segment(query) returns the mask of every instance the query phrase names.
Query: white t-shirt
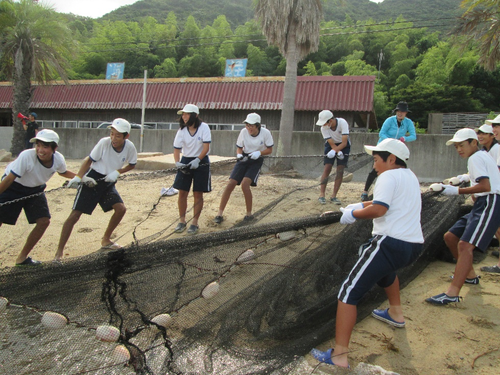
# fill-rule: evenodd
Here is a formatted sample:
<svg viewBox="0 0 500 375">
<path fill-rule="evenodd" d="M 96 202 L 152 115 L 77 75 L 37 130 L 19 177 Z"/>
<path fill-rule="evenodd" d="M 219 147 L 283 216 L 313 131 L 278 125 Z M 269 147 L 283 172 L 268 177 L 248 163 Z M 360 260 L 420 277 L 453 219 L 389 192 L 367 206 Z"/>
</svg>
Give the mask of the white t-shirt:
<svg viewBox="0 0 500 375">
<path fill-rule="evenodd" d="M 58 152 L 54 152 L 52 159 L 52 167 L 45 167 L 39 159 L 34 148 L 29 150 L 25 150 L 19 154 L 18 158 L 7 166 L 5 171 L 5 175 L 12 173 L 16 176 L 15 182 L 27 187 L 35 187 L 43 185 L 50 179 L 55 172 L 61 173 L 65 173 L 67 169 L 64 156 Z"/>
<path fill-rule="evenodd" d="M 471 186 L 476 186 L 481 178 L 489 178 L 491 188 L 490 192 L 477 193 L 473 195 L 477 197 L 492 194 L 500 194 L 500 173 L 495 161 L 491 157 L 488 153 L 478 151 L 469 157 L 468 162 L 468 169 Z"/>
<path fill-rule="evenodd" d="M 273 138 L 271 132 L 267 129 L 261 127 L 259 133 L 255 136 L 250 135 L 247 129 L 243 128 L 240 132 L 236 144 L 237 147 L 242 148 L 244 153 L 248 154 L 255 151 L 263 151 L 270 147 L 273 147 L 274 143 Z"/>
<path fill-rule="evenodd" d="M 398 168 L 385 171 L 379 175 L 374 188 L 373 199 L 373 204 L 381 204 L 388 208 L 387 212 L 381 217 L 373 219 L 373 235 L 386 235 L 404 241 L 412 243 L 423 243 L 424 240 L 420 222 L 421 214 L 421 195 L 420 186 L 417 178 L 413 172 L 407 168 Z"/>
<path fill-rule="evenodd" d="M 495 143 L 490 149 L 488 152 L 493 158 L 498 166 L 500 167 L 500 145 L 497 143 Z"/>
<path fill-rule="evenodd" d="M 349 126 L 346 120 L 342 118 L 336 118 L 337 122 L 337 126 L 335 130 L 333 130 L 328 126 L 321 126 L 321 132 L 325 140 L 332 139 L 335 144 L 342 142 L 342 135 L 349 135 Z M 349 144 L 351 142 L 348 140 Z"/>
<path fill-rule="evenodd" d="M 176 134 L 173 145 L 174 149 L 180 149 L 184 157 L 198 157 L 202 152 L 204 143 L 211 143 L 211 132 L 209 127 L 206 123 L 202 122 L 199 126 L 194 135 L 190 134 L 187 126 L 182 129 L 179 129 Z"/>
<path fill-rule="evenodd" d="M 100 140 L 91 152 L 89 156 L 92 161 L 91 168 L 102 175 L 107 175 L 112 172 L 121 168 L 128 164 L 133 165 L 137 164 L 137 152 L 134 144 L 130 140 L 126 139 L 122 150 L 119 152 L 113 148 L 110 137 L 105 137 Z"/>
</svg>

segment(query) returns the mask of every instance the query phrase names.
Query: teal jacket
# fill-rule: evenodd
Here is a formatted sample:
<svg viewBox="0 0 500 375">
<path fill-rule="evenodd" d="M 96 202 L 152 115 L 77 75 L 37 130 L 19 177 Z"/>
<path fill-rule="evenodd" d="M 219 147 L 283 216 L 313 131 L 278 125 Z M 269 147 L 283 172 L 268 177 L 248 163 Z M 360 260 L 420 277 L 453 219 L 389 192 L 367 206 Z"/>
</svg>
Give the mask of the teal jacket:
<svg viewBox="0 0 500 375">
<path fill-rule="evenodd" d="M 379 138 L 378 143 L 387 138 L 399 139 L 404 136 L 406 142 L 411 142 L 416 140 L 416 133 L 413 121 L 405 117 L 402 122 L 400 127 L 398 127 L 396 115 L 390 117 L 385 120 L 379 133 Z"/>
</svg>

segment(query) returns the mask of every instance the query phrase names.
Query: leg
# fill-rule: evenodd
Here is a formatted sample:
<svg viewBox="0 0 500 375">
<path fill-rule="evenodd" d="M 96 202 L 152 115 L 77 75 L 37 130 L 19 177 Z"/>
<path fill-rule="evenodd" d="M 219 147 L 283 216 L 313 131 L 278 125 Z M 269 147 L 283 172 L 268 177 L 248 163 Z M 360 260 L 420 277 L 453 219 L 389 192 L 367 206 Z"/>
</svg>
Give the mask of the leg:
<svg viewBox="0 0 500 375">
<path fill-rule="evenodd" d="M 453 256 L 457 261 L 457 266 L 458 264 L 458 259 L 460 255 L 460 251 L 459 250 L 460 246 L 460 242 L 467 243 L 460 240 L 457 236 L 450 232 L 446 232 L 444 236 L 444 239 L 446 244 Z M 477 276 L 472 266 L 472 261 L 468 272 L 466 277 L 469 278 L 474 278 Z M 472 248 L 472 252 L 474 250 L 474 246 L 472 245 L 468 244 L 473 247 Z"/>
<path fill-rule="evenodd" d="M 344 303 L 339 300 L 336 315 L 336 331 L 335 344 L 332 361 L 338 366 L 344 367 L 348 367 L 348 359 L 349 343 L 352 331 L 356 322 L 357 314 L 357 306 Z"/>
<path fill-rule="evenodd" d="M 82 212 L 77 210 L 73 210 L 63 225 L 60 237 L 58 248 L 55 255 L 55 260 L 60 260 L 63 256 L 63 251 L 66 244 L 70 236 L 74 226 L 78 221 L 81 216 Z"/>
<path fill-rule="evenodd" d="M 246 213 L 247 217 L 252 215 L 252 210 L 253 198 L 250 186 L 252 181 L 250 178 L 246 177 L 242 180 L 241 187 L 245 199 L 246 209 Z"/>
<path fill-rule="evenodd" d="M 194 198 L 194 214 L 192 224 L 194 225 L 198 225 L 198 220 L 201 214 L 203 207 L 204 203 L 203 196 L 203 192 L 199 191 L 195 191 L 193 192 Z"/>
<path fill-rule="evenodd" d="M 332 164 L 327 164 L 324 166 L 324 170 L 323 173 L 321 177 L 320 184 L 320 197 L 325 197 L 325 193 L 327 184 L 328 182 L 328 178 L 331 172 L 332 168 Z"/>
<path fill-rule="evenodd" d="M 124 216 L 126 212 L 126 206 L 122 203 L 117 203 L 112 206 L 114 211 L 112 217 L 111 217 L 103 237 L 102 236 L 101 245 L 106 246 L 112 243 L 111 236 L 113 232 L 121 221 Z"/>
<path fill-rule="evenodd" d="M 383 288 L 388 298 L 390 307 L 389 308 L 389 314 L 392 319 L 398 322 L 404 322 L 404 318 L 400 299 L 400 295 L 399 280 L 397 275 L 395 281 L 389 287 Z"/>
<path fill-rule="evenodd" d="M 237 181 L 233 179 L 230 179 L 222 195 L 221 200 L 219 207 L 218 215 L 216 216 L 222 216 L 225 208 L 234 189 L 237 185 Z"/>
<path fill-rule="evenodd" d="M 456 265 L 455 270 L 454 277 L 446 293 L 449 296 L 458 296 L 466 278 L 470 278 L 477 277 L 473 269 L 473 253 L 475 246 L 471 244 L 464 241 L 459 241 L 458 246 L 458 256 Z"/>
<path fill-rule="evenodd" d="M 16 260 L 16 263 L 22 263 L 27 257 L 30 252 L 43 235 L 50 223 L 50 219 L 48 217 L 44 217 L 36 220 L 36 224 L 35 226 L 28 236 L 26 242 Z"/>
<path fill-rule="evenodd" d="M 180 222 L 185 224 L 186 222 L 187 201 L 187 199 L 189 192 L 184 190 L 179 190 L 178 199 L 178 208 L 179 212 Z"/>
<path fill-rule="evenodd" d="M 342 183 L 343 179 L 343 175 L 345 167 L 342 165 L 337 165 L 336 175 L 335 177 L 333 193 L 332 198 L 334 198 L 336 197 Z"/>
<path fill-rule="evenodd" d="M 368 193 L 369 190 L 374 181 L 377 177 L 377 172 L 375 169 L 371 169 L 373 170 L 368 174 L 365 185 L 364 192 L 364 193 Z"/>
</svg>

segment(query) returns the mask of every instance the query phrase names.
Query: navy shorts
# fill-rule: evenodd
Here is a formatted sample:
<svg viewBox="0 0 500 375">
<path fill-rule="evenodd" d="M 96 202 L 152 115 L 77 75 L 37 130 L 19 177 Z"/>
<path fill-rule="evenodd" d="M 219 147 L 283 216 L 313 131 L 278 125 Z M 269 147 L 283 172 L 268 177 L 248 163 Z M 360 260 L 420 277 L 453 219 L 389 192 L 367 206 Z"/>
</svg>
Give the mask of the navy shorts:
<svg viewBox="0 0 500 375">
<path fill-rule="evenodd" d="M 43 218 L 51 218 L 46 197 L 44 193 L 35 197 L 24 199 L 18 202 L 0 205 L 0 223 L 15 225 L 20 214 L 23 208 L 27 219 L 30 224 L 35 224 L 38 219 Z M 35 194 L 43 192 L 46 186 L 45 184 L 37 187 L 27 187 L 15 182 L 13 182 L 6 191 L 0 194 L 0 204 L 8 202 Z"/>
<path fill-rule="evenodd" d="M 389 287 L 394 281 L 396 277 L 396 271 L 410 264 L 416 260 L 422 252 L 423 244 L 407 242 L 383 235 L 376 235 L 364 246 L 360 257 L 343 283 L 338 294 L 338 299 L 346 304 L 357 305 L 363 296 L 376 284 L 383 288 Z"/>
<path fill-rule="evenodd" d="M 324 165 L 330 164 L 333 165 L 336 159 L 337 161 L 337 166 L 343 166 L 347 167 L 349 157 L 350 149 L 350 144 L 348 144 L 345 148 L 341 150 L 344 155 L 344 159 L 340 160 L 341 159 L 338 159 L 337 155 L 333 158 L 329 158 L 326 156 L 324 158 Z M 324 154 L 326 155 L 327 153 L 332 150 L 331 145 L 327 142 L 325 142 L 325 147 Z M 336 146 L 340 145 L 342 143 L 336 143 Z"/>
<path fill-rule="evenodd" d="M 264 158 L 260 157 L 256 160 L 248 158 L 246 161 L 240 160 L 237 161 L 229 178 L 236 181 L 239 186 L 244 178 L 247 177 L 252 181 L 250 186 L 257 186 L 257 182 L 260 174 L 260 170 L 263 164 Z"/>
<path fill-rule="evenodd" d="M 86 176 L 93 178 L 97 181 L 97 186 L 91 188 L 83 184 L 78 187 L 76 197 L 74 202 L 73 209 L 81 212 L 90 215 L 96 207 L 98 203 L 104 212 L 112 210 L 114 205 L 118 203 L 124 203 L 117 191 L 114 183 L 105 182 L 103 179 L 105 176 L 91 169 Z"/>
<path fill-rule="evenodd" d="M 500 225 L 500 195 L 496 194 L 490 194 L 485 196 L 481 196 L 477 198 L 470 213 L 463 216 L 448 230 L 462 240 L 475 246 L 483 252 L 486 251 L 496 231 Z"/>
<path fill-rule="evenodd" d="M 200 161 L 200 166 L 196 169 L 189 169 L 189 168 L 178 171 L 174 182 L 173 187 L 179 190 L 186 191 L 190 191 L 192 184 L 193 186 L 193 191 L 200 192 L 211 192 L 211 178 L 209 157 L 205 156 L 203 160 Z M 182 156 L 180 163 L 187 164 L 196 158 L 186 157 Z"/>
</svg>

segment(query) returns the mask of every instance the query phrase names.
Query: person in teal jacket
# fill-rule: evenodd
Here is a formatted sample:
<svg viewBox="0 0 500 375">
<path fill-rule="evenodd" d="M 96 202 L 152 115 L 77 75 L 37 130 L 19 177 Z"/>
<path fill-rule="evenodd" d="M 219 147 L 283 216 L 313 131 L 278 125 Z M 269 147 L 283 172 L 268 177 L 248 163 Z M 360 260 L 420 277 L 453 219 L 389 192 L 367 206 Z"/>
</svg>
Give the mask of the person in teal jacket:
<svg viewBox="0 0 500 375">
<path fill-rule="evenodd" d="M 384 140 L 384 139 L 391 138 L 397 139 L 403 142 L 411 142 L 416 140 L 416 133 L 414 124 L 412 120 L 406 117 L 408 112 L 412 112 L 408 108 L 408 104 L 401 100 L 393 111 L 397 114 L 389 117 L 385 120 L 379 133 L 379 139 L 377 144 Z M 361 195 L 361 201 L 368 201 L 368 191 L 377 176 L 376 170 L 372 169 L 367 178 L 364 191 Z"/>
</svg>

